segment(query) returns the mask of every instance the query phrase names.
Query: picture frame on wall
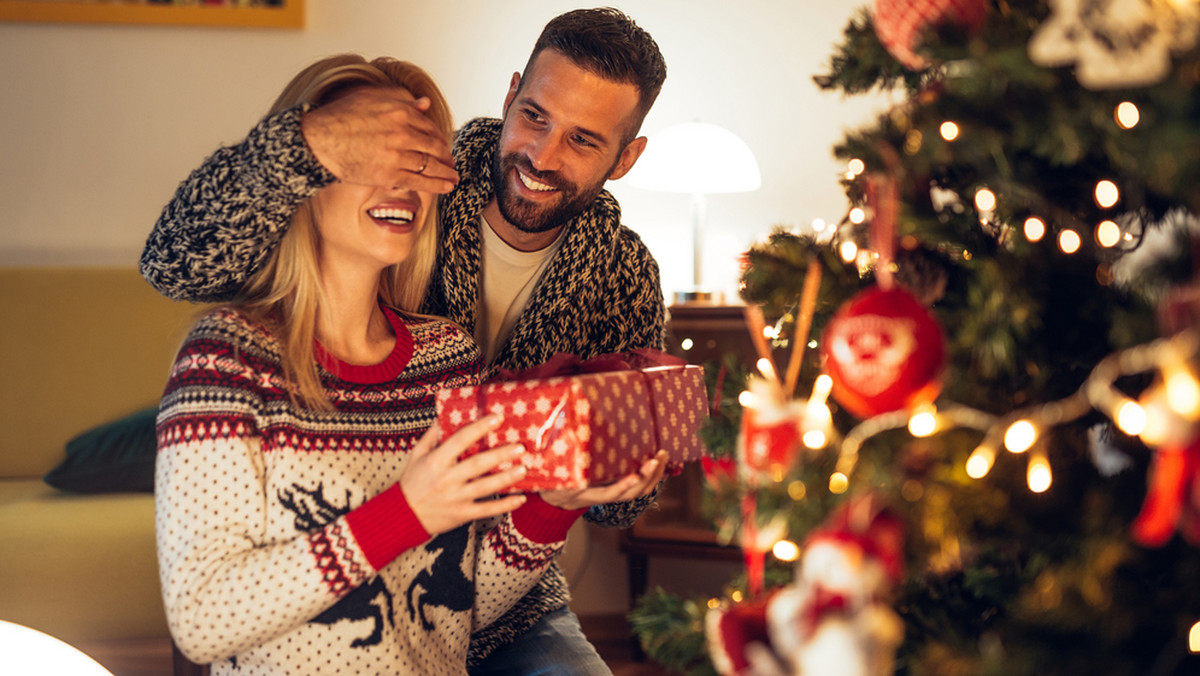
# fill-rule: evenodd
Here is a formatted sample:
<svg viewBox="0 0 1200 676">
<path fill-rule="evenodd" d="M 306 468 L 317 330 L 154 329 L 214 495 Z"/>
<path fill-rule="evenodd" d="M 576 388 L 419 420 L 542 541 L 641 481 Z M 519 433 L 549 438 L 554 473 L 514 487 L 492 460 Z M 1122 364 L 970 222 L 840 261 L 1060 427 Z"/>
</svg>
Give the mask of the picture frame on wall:
<svg viewBox="0 0 1200 676">
<path fill-rule="evenodd" d="M 302 28 L 304 24 L 304 0 L 0 0 L 0 21 L 25 22 L 180 25 L 267 28 Z"/>
</svg>

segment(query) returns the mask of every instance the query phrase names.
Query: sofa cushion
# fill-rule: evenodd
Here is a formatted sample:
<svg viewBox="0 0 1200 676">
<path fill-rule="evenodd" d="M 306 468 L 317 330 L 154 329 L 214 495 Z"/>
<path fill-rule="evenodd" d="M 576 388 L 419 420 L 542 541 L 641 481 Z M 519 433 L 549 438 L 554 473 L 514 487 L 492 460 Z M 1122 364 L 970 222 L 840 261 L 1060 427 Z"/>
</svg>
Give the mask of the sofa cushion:
<svg viewBox="0 0 1200 676">
<path fill-rule="evenodd" d="M 66 458 L 43 477 L 46 483 L 58 489 L 80 493 L 136 492 L 153 492 L 156 445 L 155 427 L 157 406 L 146 408 L 103 425 L 91 429 L 66 442 Z"/>
<path fill-rule="evenodd" d="M 36 479 L 0 480 L 0 594 L 0 614 L 7 620 L 26 625 L 71 643 L 103 640 L 168 636 L 157 565 L 154 530 L 154 496 L 147 494 L 78 495 L 61 492 Z"/>
</svg>

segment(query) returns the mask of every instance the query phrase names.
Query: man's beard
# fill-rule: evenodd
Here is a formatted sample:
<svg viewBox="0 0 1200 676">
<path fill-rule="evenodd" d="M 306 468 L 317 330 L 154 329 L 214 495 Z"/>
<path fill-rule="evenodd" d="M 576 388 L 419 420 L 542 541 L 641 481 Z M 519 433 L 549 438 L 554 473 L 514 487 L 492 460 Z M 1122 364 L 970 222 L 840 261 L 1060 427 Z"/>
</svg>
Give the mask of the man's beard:
<svg viewBox="0 0 1200 676">
<path fill-rule="evenodd" d="M 599 194 L 605 181 L 604 176 L 594 185 L 583 188 L 562 178 L 557 172 L 540 172 L 534 169 L 526 158 L 517 152 L 501 155 L 498 151 L 493 166 L 493 180 L 495 196 L 500 211 L 505 220 L 521 231 L 528 233 L 541 233 L 560 227 L 587 209 Z M 530 178 L 555 188 L 558 192 L 558 200 L 552 203 L 540 205 L 515 194 L 507 178 L 518 168 Z"/>
</svg>

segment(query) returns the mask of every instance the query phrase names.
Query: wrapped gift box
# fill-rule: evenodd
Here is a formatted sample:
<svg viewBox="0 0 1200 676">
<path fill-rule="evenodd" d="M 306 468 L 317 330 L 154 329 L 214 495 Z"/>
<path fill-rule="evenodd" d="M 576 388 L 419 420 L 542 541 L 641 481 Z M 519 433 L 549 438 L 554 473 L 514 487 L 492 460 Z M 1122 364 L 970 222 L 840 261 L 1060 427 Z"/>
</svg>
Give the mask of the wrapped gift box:
<svg viewBox="0 0 1200 676">
<path fill-rule="evenodd" d="M 702 367 L 688 365 L 645 368 L 503 382 L 440 391 L 437 396 L 438 422 L 443 439 L 465 425 L 491 412 L 499 413 L 505 421 L 467 452 L 511 443 L 522 443 L 526 450 L 521 460 L 529 472 L 513 490 L 532 492 L 555 489 L 576 488 L 605 483 L 635 472 L 661 449 L 667 451 L 669 466 L 702 458 L 704 447 L 697 433 L 708 412 Z"/>
</svg>

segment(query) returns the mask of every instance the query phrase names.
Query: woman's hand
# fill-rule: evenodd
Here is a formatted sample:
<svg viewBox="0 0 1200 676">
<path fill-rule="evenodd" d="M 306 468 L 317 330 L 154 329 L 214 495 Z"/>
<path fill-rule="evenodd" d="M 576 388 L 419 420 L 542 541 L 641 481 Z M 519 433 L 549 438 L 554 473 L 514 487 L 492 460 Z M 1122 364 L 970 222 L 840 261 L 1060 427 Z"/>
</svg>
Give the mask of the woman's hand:
<svg viewBox="0 0 1200 676">
<path fill-rule="evenodd" d="M 541 497 L 547 503 L 560 508 L 570 510 L 587 508 L 596 505 L 627 501 L 646 495 L 662 480 L 665 472 L 667 453 L 660 450 L 654 458 L 643 464 L 638 473 L 629 475 L 611 484 L 600 486 L 591 486 L 581 489 L 567 489 L 541 492 Z"/>
<path fill-rule="evenodd" d="M 462 428 L 437 446 L 438 431 L 435 424 L 424 434 L 413 450 L 399 482 L 410 507 L 430 536 L 442 533 L 468 522 L 510 512 L 525 502 L 525 496 L 518 494 L 493 499 L 525 475 L 526 469 L 520 464 L 505 471 L 493 473 L 502 462 L 516 460 L 524 450 L 519 445 L 513 444 L 492 448 L 460 460 L 461 454 L 499 424 L 500 416 L 488 415 Z"/>
</svg>

